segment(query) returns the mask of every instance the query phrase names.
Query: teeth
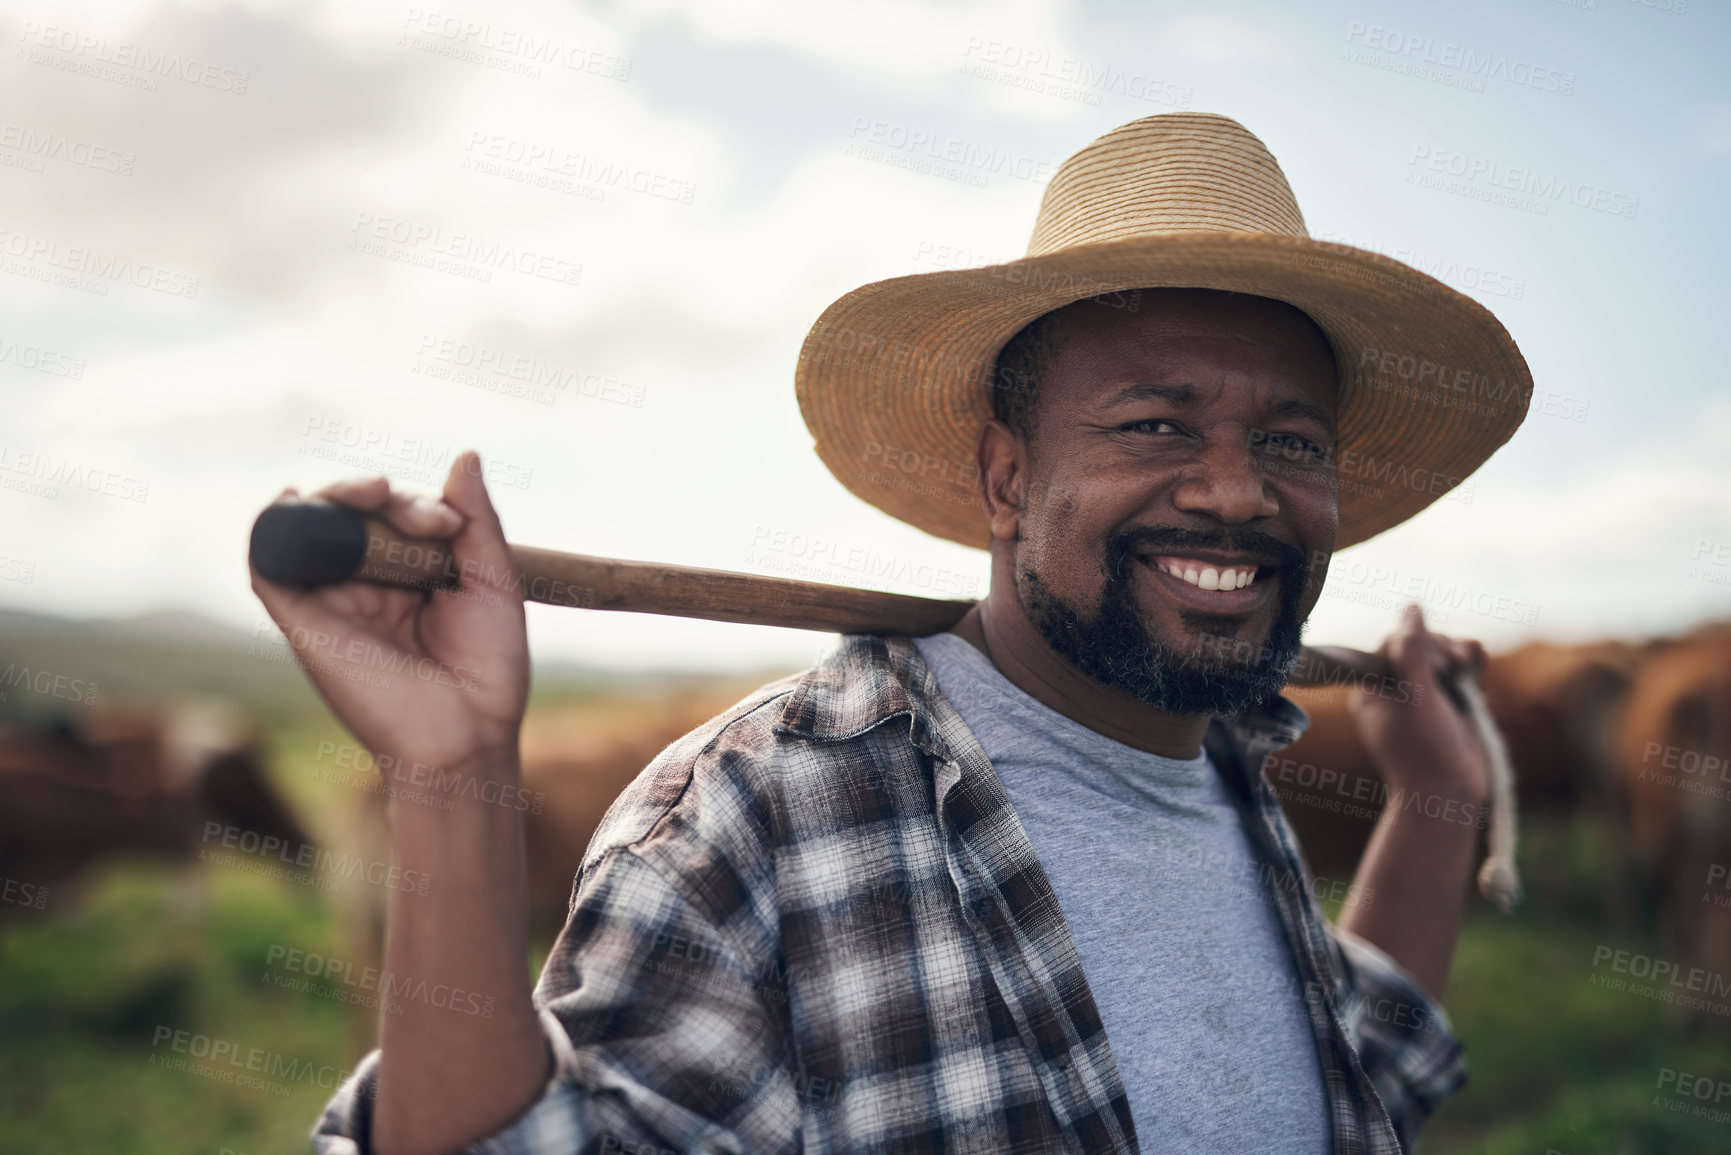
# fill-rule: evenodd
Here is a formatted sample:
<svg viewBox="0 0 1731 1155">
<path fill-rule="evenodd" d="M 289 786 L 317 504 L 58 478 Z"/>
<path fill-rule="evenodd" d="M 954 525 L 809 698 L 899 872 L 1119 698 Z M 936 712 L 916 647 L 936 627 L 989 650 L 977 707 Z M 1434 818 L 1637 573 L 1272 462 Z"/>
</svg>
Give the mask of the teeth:
<svg viewBox="0 0 1731 1155">
<path fill-rule="evenodd" d="M 1255 581 L 1256 566 L 1219 568 L 1202 564 L 1167 561 L 1158 564 L 1164 571 L 1202 589 L 1228 591 L 1247 587 Z"/>
</svg>

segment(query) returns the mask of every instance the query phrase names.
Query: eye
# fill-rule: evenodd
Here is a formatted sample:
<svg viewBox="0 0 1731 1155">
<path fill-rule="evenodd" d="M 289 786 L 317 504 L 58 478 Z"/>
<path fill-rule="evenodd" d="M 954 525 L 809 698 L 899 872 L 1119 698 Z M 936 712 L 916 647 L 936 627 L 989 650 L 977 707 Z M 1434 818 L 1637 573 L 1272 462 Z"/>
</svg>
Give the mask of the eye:
<svg viewBox="0 0 1731 1155">
<path fill-rule="evenodd" d="M 1327 458 L 1328 452 L 1324 447 L 1308 439 L 1294 433 L 1271 433 L 1253 430 L 1250 441 L 1253 448 L 1266 448 L 1290 460 L 1306 462 L 1321 462 Z"/>
<path fill-rule="evenodd" d="M 1175 422 L 1165 419 L 1145 419 L 1124 424 L 1119 427 L 1120 431 L 1136 433 L 1156 434 L 1161 431 L 1160 427 L 1165 427 L 1176 432 L 1182 432 Z"/>
</svg>

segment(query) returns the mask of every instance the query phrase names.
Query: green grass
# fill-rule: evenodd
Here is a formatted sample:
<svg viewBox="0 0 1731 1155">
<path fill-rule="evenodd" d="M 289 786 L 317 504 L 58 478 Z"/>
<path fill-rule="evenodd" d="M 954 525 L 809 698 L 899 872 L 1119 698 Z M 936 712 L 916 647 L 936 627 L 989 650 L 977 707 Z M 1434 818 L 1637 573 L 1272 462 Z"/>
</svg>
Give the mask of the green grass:
<svg viewBox="0 0 1731 1155">
<path fill-rule="evenodd" d="M 262 980 L 269 946 L 277 942 L 338 951 L 330 913 L 322 903 L 291 888 L 235 872 L 208 871 L 209 907 L 202 921 L 177 910 L 175 883 L 165 871 L 135 869 L 116 872 L 94 888 L 85 911 L 77 919 L 8 923 L 0 955 L 0 1153 L 102 1152 L 114 1155 L 161 1155 L 168 1152 L 219 1152 L 223 1146 L 250 1154 L 308 1151 L 305 1135 L 329 1094 L 311 1078 L 285 1082 L 286 1096 L 153 1065 L 176 1054 L 160 1032 L 182 1030 L 281 1056 L 298 1070 L 349 1066 L 353 1055 L 343 1006 L 270 986 Z"/>
<path fill-rule="evenodd" d="M 65 887 L 52 890 L 46 911 L 12 911 L 0 928 L 0 1155 L 101 1152 L 105 1155 L 220 1155 L 223 1148 L 248 1155 L 309 1152 L 307 1134 L 331 1093 L 318 1084 L 321 1068 L 350 1069 L 372 1042 L 371 1014 L 310 993 L 282 989 L 265 980 L 272 944 L 352 959 L 333 896 L 230 869 L 177 871 L 123 865 L 92 881 L 79 901 Z M 352 742 L 336 721 L 321 712 L 277 725 L 265 736 L 272 780 L 317 840 L 340 841 L 363 794 L 315 780 L 321 742 Z M 163 1027 L 260 1050 L 312 1078 L 280 1081 L 287 1095 L 152 1065 L 151 1057 L 193 1060 L 156 1036 Z M 581 700 L 582 694 L 548 693 L 537 704 Z M 531 957 L 537 973 L 551 943 L 536 942 Z M 203 884 L 202 914 L 184 909 Z"/>
<path fill-rule="evenodd" d="M 0 1155 L 68 1152 L 143 1155 L 306 1152 L 306 1134 L 330 1093 L 309 1079 L 288 1082 L 285 1096 L 152 1065 L 151 1057 L 175 1054 L 157 1040 L 158 1028 L 185 1030 L 280 1056 L 299 1067 L 348 1069 L 368 1045 L 367 1017 L 331 1000 L 274 986 L 263 979 L 273 943 L 348 957 L 330 896 L 231 870 L 206 870 L 203 914 L 186 912 L 185 885 L 170 871 L 122 867 L 95 883 L 78 912 L 68 893 L 54 892 L 47 912 L 16 911 L 0 931 Z M 1731 1079 L 1731 1028 L 1692 1033 L 1668 1018 L 1662 1004 L 1588 983 L 1596 945 L 1658 953 L 1651 927 L 1609 928 L 1604 913 L 1601 837 L 1592 825 L 1528 821 L 1521 859 L 1531 898 L 1512 918 L 1481 908 L 1468 919 L 1446 1004 L 1467 1047 L 1473 1080 L 1430 1124 L 1421 1147 L 1423 1155 L 1694 1152 L 1731 1150 L 1731 1126 L 1671 1112 L 1654 1104 L 1661 1067 Z M 344 737 L 329 721 L 310 721 L 277 728 L 271 743 L 277 781 L 317 833 L 332 835 L 356 800 L 310 776 L 319 742 Z"/>
<path fill-rule="evenodd" d="M 1725 1025 L 1693 1031 L 1667 1016 L 1665 1004 L 1589 983 L 1595 949 L 1601 945 L 1663 955 L 1650 927 L 1612 928 L 1605 917 L 1602 834 L 1593 824 L 1528 821 L 1521 858 L 1530 900 L 1508 918 L 1481 907 L 1470 918 L 1458 949 L 1447 1004 L 1470 1064 L 1471 1082 L 1432 1120 L 1420 1145 L 1423 1155 L 1472 1152 L 1542 1155 L 1548 1150 L 1584 1155 L 1589 1152 L 1646 1153 L 1731 1151 L 1731 1125 L 1667 1111 L 1654 1103 L 1678 1098 L 1656 1088 L 1662 1067 L 1731 1080 L 1731 1032 Z"/>
</svg>

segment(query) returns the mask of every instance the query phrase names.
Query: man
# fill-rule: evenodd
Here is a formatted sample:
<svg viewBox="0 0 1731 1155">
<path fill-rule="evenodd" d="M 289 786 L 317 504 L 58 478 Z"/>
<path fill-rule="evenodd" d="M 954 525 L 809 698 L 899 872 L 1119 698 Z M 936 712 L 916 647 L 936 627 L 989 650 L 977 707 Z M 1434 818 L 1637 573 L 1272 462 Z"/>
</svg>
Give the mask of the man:
<svg viewBox="0 0 1731 1155">
<path fill-rule="evenodd" d="M 813 669 L 764 688 L 666 750 L 619 799 L 585 853 L 568 923 L 530 996 L 523 922 L 522 828 L 517 810 L 461 797 L 451 810 L 392 801 L 396 863 L 434 876 L 428 895 L 391 895 L 385 961 L 391 975 L 494 1000 L 490 1018 L 408 1001 L 314 1132 L 321 1152 L 827 1151 L 1399 1151 L 1465 1077 L 1459 1046 L 1435 1000 L 1442 997 L 1474 855 L 1486 760 L 1437 685 L 1437 670 L 1483 651 L 1426 633 L 1415 606 L 1384 649 L 1402 690 L 1361 695 L 1358 724 L 1391 789 L 1438 805 L 1385 810 L 1337 927 L 1327 925 L 1260 765 L 1303 730 L 1304 715 L 1279 695 L 1334 551 L 1409 517 L 1477 467 L 1520 424 L 1529 379 L 1510 338 L 1482 307 L 1391 260 L 1309 240 L 1280 168 L 1253 135 L 1225 117 L 1171 113 L 1114 129 L 1065 163 L 1047 189 L 1028 258 L 1005 266 L 897 279 L 860 288 L 825 311 L 803 348 L 796 387 L 820 456 L 853 492 L 933 533 L 991 549 L 991 592 L 951 633 L 923 639 L 851 637 Z M 332 707 L 370 749 L 508 789 L 528 680 L 521 598 L 508 583 L 469 579 L 455 596 L 358 586 L 303 593 L 255 579 L 253 587 L 288 634 L 345 637 L 478 673 L 470 679 L 394 679 L 383 689 L 347 680 L 327 662 L 310 673 Z M 326 497 L 380 513 L 407 534 L 449 538 L 467 573 L 509 574 L 505 538 L 469 454 L 436 500 L 393 493 L 383 478 L 331 486 Z M 1492 415 L 1450 404 L 1450 392 L 1485 375 L 1515 380 L 1514 402 Z"/>
</svg>

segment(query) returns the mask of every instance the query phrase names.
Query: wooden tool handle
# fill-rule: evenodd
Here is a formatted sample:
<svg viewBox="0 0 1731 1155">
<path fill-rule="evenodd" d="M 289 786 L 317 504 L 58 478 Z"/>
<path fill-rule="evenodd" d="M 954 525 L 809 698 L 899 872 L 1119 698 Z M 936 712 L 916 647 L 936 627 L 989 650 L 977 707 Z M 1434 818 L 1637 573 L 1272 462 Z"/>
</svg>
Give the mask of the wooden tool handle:
<svg viewBox="0 0 1731 1155">
<path fill-rule="evenodd" d="M 971 601 L 933 599 L 819 583 L 691 567 L 622 560 L 511 545 L 516 581 L 527 599 L 549 605 L 647 613 L 835 632 L 923 636 L 949 629 L 975 604 Z M 462 576 L 446 542 L 404 536 L 379 519 L 320 500 L 294 499 L 267 506 L 254 524 L 250 546 L 251 565 L 269 581 L 309 587 L 359 580 L 424 590 L 457 588 Z M 1383 678 L 1387 673 L 1379 656 L 1343 647 L 1307 647 L 1290 681 L 1297 685 L 1327 685 Z"/>
<path fill-rule="evenodd" d="M 949 629 L 973 604 L 709 569 L 614 559 L 521 546 L 509 547 L 517 572 L 509 576 L 528 600 L 551 605 L 647 613 L 845 633 L 927 635 Z M 253 567 L 268 580 L 299 586 L 318 586 L 354 579 L 418 589 L 455 589 L 461 576 L 490 579 L 497 575 L 462 575 L 445 542 L 405 537 L 380 520 L 319 500 L 290 500 L 267 507 L 254 525 L 249 551 Z"/>
</svg>

